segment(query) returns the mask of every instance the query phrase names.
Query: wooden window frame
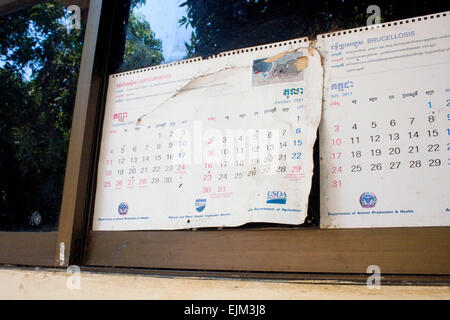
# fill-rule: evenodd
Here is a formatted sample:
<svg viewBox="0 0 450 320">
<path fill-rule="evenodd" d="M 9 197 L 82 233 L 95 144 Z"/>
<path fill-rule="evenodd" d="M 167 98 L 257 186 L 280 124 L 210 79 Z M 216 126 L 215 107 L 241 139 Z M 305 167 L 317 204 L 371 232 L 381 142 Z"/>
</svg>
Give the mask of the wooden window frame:
<svg viewBox="0 0 450 320">
<path fill-rule="evenodd" d="M 410 275 L 414 274 L 429 275 L 450 275 L 450 227 L 391 228 L 322 230 L 317 228 L 288 229 L 274 228 L 255 230 L 241 229 L 182 231 L 92 231 L 94 195 L 92 195 L 88 209 L 87 239 L 84 249 L 83 265 L 92 266 L 179 270 L 247 272 L 318 273 L 366 274 L 367 266 L 377 264 L 384 274 Z M 91 190 L 95 189 L 96 168 L 94 169 L 91 185 Z M 101 137 L 97 137 L 97 151 Z M 98 151 L 93 160 L 97 164 Z M 99 108 L 104 109 L 104 97 L 103 104 Z M 117 24 L 121 21 L 111 21 Z M 101 95 L 105 96 L 106 90 Z"/>
<path fill-rule="evenodd" d="M 181 231 L 92 231 L 92 224 L 98 159 L 108 79 L 108 75 L 120 64 L 123 53 L 123 21 L 127 19 L 129 7 L 126 0 L 116 1 L 91 0 L 89 16 L 92 30 L 92 34 L 87 33 L 83 55 L 72 131 L 59 227 L 58 232 L 47 235 L 48 243 L 55 242 L 53 265 L 63 267 L 72 264 L 80 265 L 89 270 L 140 270 L 145 273 L 193 275 L 204 274 L 219 274 L 231 276 L 246 277 L 250 274 L 263 278 L 278 278 L 282 275 L 290 279 L 317 278 L 329 277 L 334 274 L 339 279 L 357 279 L 366 273 L 368 265 L 378 265 L 383 274 L 410 279 L 427 276 L 438 281 L 450 282 L 450 227 L 390 228 L 324 230 L 317 228 L 286 229 L 272 228 L 253 230 L 243 229 Z M 65 251 L 61 260 L 60 243 L 64 243 Z M 8 244 L 14 242 L 14 237 L 10 237 Z M 24 244 L 26 237 L 19 237 Z"/>
</svg>

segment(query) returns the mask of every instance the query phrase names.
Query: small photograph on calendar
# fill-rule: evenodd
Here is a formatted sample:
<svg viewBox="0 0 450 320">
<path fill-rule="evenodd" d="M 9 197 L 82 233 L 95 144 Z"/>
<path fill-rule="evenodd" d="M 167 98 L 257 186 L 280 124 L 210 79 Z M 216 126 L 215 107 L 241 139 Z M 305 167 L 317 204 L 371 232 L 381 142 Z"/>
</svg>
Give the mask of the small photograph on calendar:
<svg viewBox="0 0 450 320">
<path fill-rule="evenodd" d="M 302 81 L 303 79 L 303 71 L 307 66 L 307 57 L 304 56 L 302 52 L 296 52 L 292 53 L 281 53 L 271 57 L 254 60 L 253 65 L 252 80 L 253 86 L 257 86 L 280 83 Z"/>
</svg>

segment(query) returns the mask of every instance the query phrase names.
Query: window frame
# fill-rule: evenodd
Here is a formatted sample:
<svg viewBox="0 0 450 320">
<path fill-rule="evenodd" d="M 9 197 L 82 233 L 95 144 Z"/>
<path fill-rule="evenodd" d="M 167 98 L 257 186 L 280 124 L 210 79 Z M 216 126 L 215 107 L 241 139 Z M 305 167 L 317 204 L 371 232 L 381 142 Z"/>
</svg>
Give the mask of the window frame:
<svg viewBox="0 0 450 320">
<path fill-rule="evenodd" d="M 117 67 L 123 53 L 124 21 L 128 18 L 129 5 L 127 0 L 113 1 L 91 0 L 79 81 L 69 148 L 61 214 L 58 231 L 43 235 L 9 234 L 0 233 L 0 238 L 18 250 L 16 254 L 0 253 L 0 264 L 10 260 L 17 264 L 52 265 L 62 267 L 74 264 L 80 265 L 89 270 L 140 270 L 144 273 L 193 275 L 204 274 L 220 274 L 233 277 L 247 277 L 251 274 L 258 278 L 278 278 L 282 275 L 290 279 L 301 279 L 316 274 L 316 278 L 330 277 L 334 274 L 336 279 L 360 279 L 370 265 L 378 265 L 382 273 L 411 280 L 428 276 L 435 281 L 450 281 L 450 227 L 385 228 L 324 230 L 317 228 L 288 229 L 272 228 L 253 230 L 240 229 L 183 231 L 92 231 L 92 225 L 98 160 L 109 73 Z M 25 251 L 38 250 L 33 258 L 24 258 Z M 54 259 L 47 259 L 51 251 Z M 62 242 L 65 250 L 60 252 Z M 45 249 L 40 247 L 46 242 Z"/>
<path fill-rule="evenodd" d="M 387 228 L 323 230 L 316 228 L 290 229 L 272 228 L 256 230 L 232 229 L 227 230 L 167 231 L 92 231 L 92 225 L 95 193 L 91 192 L 91 197 L 87 213 L 88 221 L 84 251 L 83 266 L 94 267 L 112 267 L 199 271 L 209 270 L 230 272 L 240 274 L 244 272 L 280 272 L 289 273 L 293 275 L 303 273 L 318 273 L 365 274 L 369 265 L 379 265 L 383 274 L 408 275 L 450 275 L 450 227 Z M 99 146 L 101 137 L 97 137 L 97 142 L 95 158 L 90 160 L 95 163 L 91 178 L 91 190 L 95 190 Z M 106 86 L 104 87 L 102 105 L 98 108 L 105 109 Z M 120 21 L 111 21 L 113 25 Z"/>
</svg>

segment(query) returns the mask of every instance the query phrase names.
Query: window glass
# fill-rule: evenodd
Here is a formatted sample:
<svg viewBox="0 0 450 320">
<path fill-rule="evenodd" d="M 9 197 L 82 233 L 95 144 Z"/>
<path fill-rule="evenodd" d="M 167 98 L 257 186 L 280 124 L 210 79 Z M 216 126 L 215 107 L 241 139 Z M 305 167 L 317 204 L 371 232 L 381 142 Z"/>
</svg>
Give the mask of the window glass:
<svg viewBox="0 0 450 320">
<path fill-rule="evenodd" d="M 0 16 L 0 231 L 51 231 L 57 228 L 64 178 L 71 123 L 84 35 L 84 19 L 87 8 L 74 7 L 70 10 L 55 1 L 43 3 L 15 12 Z"/>
</svg>

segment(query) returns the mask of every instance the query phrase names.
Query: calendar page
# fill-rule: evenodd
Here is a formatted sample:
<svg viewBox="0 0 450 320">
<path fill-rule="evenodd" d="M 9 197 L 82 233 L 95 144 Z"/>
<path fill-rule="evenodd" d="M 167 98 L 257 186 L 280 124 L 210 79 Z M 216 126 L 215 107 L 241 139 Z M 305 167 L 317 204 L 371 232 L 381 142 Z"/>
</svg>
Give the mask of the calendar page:
<svg viewBox="0 0 450 320">
<path fill-rule="evenodd" d="M 237 226 L 251 222 L 264 222 L 290 224 L 302 224 L 306 216 L 313 169 L 312 151 L 321 114 L 323 72 L 319 53 L 309 46 L 308 39 L 304 38 L 224 53 L 208 59 L 194 59 L 110 76 L 99 161 L 93 230 L 161 230 L 207 227 Z"/>
<path fill-rule="evenodd" d="M 450 15 L 448 12 L 318 36 L 318 47 L 324 59 L 324 102 L 322 120 L 320 127 L 320 148 L 321 228 L 388 227 L 417 226 L 450 226 L 450 220 L 450 140 L 450 77 Z"/>
</svg>

